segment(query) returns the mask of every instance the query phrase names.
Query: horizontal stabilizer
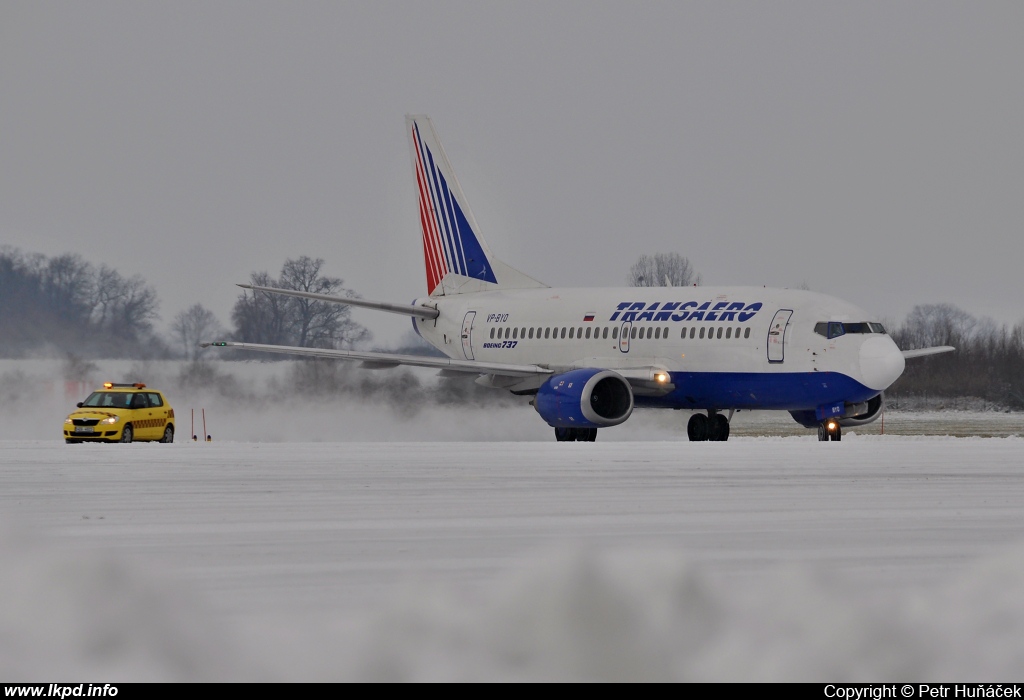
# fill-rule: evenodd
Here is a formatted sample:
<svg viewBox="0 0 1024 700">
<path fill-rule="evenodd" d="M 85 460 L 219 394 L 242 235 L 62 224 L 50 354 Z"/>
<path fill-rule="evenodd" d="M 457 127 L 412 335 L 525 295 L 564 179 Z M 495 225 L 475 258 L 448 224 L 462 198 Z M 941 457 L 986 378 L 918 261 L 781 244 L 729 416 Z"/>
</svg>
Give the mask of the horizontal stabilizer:
<svg viewBox="0 0 1024 700">
<path fill-rule="evenodd" d="M 936 346 L 934 347 L 922 348 L 918 349 L 901 351 L 904 358 L 909 359 L 926 356 L 929 356 L 953 351 L 956 349 L 951 346 Z"/>
<path fill-rule="evenodd" d="M 327 302 L 354 306 L 427 319 L 436 319 L 439 315 L 438 309 L 432 307 L 397 304 L 345 297 L 341 297 L 293 290 L 244 284 L 238 284 L 239 287 L 269 293 L 305 298 Z"/>
<path fill-rule="evenodd" d="M 425 356 L 315 348 L 271 345 L 228 341 L 202 342 L 199 347 L 230 347 L 255 351 L 304 356 L 361 361 L 377 368 L 401 365 L 424 367 L 478 374 L 492 374 L 521 377 L 552 374 L 552 370 L 535 365 L 520 365 L 461 360 Z"/>
</svg>

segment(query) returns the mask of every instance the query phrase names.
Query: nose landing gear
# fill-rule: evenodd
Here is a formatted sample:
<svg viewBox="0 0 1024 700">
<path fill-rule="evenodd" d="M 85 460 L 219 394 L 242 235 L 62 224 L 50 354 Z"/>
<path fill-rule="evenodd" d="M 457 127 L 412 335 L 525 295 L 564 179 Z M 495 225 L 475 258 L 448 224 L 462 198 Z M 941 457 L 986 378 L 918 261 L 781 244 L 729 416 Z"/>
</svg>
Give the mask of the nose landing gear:
<svg viewBox="0 0 1024 700">
<path fill-rule="evenodd" d="M 829 420 L 818 424 L 818 437 L 819 441 L 840 441 L 842 436 L 842 432 L 840 424 L 835 420 Z"/>
<path fill-rule="evenodd" d="M 730 419 L 713 409 L 708 411 L 708 415 L 697 413 L 693 414 L 688 422 L 687 433 L 690 441 L 727 441 L 730 433 Z"/>
</svg>

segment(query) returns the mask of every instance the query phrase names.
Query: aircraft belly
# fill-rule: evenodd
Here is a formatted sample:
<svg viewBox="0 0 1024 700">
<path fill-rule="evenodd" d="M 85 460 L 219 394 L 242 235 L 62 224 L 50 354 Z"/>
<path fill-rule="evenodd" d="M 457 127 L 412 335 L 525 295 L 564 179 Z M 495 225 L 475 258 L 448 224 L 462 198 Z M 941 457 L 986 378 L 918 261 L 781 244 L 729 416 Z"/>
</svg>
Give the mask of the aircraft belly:
<svg viewBox="0 0 1024 700">
<path fill-rule="evenodd" d="M 847 375 L 833 372 L 782 372 L 760 373 L 725 372 L 671 372 L 671 380 L 677 389 L 664 397 L 636 397 L 636 405 L 651 407 L 781 410 L 801 410 L 841 401 L 853 403 L 865 401 L 877 395 L 878 391 L 867 387 Z"/>
</svg>

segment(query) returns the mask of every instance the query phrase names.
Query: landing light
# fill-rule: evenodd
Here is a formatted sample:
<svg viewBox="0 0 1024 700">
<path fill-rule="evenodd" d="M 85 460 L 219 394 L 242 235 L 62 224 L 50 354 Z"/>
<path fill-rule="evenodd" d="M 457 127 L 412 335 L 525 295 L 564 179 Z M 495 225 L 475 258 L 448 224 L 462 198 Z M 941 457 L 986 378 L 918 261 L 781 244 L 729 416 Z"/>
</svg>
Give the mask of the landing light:
<svg viewBox="0 0 1024 700">
<path fill-rule="evenodd" d="M 828 430 L 833 432 L 836 428 L 836 424 L 837 425 L 834 421 L 830 421 L 828 424 Z"/>
<path fill-rule="evenodd" d="M 657 373 L 655 376 L 655 380 L 660 383 L 665 383 L 668 379 L 668 375 L 664 373 Z"/>
</svg>

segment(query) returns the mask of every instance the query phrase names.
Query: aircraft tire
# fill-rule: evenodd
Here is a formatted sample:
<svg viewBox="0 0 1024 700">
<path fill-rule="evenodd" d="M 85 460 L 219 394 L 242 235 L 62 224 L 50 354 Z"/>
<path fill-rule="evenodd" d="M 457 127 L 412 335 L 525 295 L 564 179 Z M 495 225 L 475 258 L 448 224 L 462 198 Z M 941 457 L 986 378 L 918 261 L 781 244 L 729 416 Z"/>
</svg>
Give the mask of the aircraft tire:
<svg viewBox="0 0 1024 700">
<path fill-rule="evenodd" d="M 556 427 L 554 429 L 556 440 L 560 442 L 565 441 L 576 441 L 576 433 L 574 428 L 564 428 Z"/>
<path fill-rule="evenodd" d="M 708 417 L 700 413 L 695 413 L 690 418 L 687 425 L 687 434 L 690 441 L 708 441 L 709 433 Z"/>
<path fill-rule="evenodd" d="M 829 441 L 830 437 L 824 424 L 818 424 L 818 437 L 819 441 Z"/>
<path fill-rule="evenodd" d="M 835 432 L 831 437 L 832 441 L 841 441 L 842 435 L 842 429 L 840 425 L 837 425 Z"/>
<path fill-rule="evenodd" d="M 727 418 L 721 414 L 715 414 L 709 421 L 711 429 L 710 433 L 709 440 L 722 441 L 727 441 L 730 434 L 730 424 Z"/>
</svg>

